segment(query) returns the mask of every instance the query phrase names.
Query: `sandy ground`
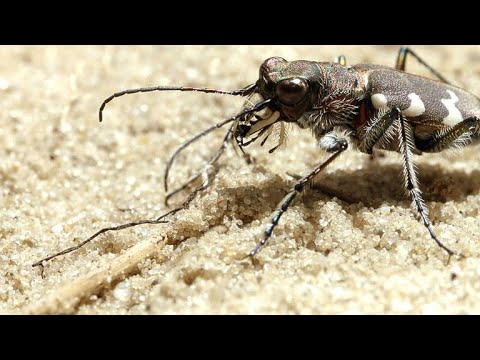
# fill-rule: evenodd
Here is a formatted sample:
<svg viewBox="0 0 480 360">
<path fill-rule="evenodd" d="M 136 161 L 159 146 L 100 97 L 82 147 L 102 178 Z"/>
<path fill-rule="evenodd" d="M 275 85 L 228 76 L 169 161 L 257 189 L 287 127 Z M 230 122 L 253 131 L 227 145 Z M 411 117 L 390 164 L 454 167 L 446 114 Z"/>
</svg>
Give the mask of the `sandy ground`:
<svg viewBox="0 0 480 360">
<path fill-rule="evenodd" d="M 295 181 L 285 173 L 303 174 L 323 157 L 308 131 L 292 130 L 287 147 L 273 154 L 256 145 L 248 149 L 257 161 L 249 165 L 230 148 L 219 163 L 219 171 L 210 188 L 202 193 L 169 224 L 144 226 L 102 236 L 82 249 L 47 263 L 42 278 L 40 269 L 30 266 L 37 260 L 81 241 L 102 227 L 158 216 L 170 209 L 164 206 L 163 172 L 166 161 L 179 143 L 212 124 L 235 114 L 243 103 L 239 98 L 188 93 L 139 94 L 116 99 L 107 107 L 104 123 L 98 123 L 97 110 L 104 98 L 117 90 L 150 85 L 200 85 L 230 89 L 240 88 L 256 80 L 260 63 L 275 54 L 290 59 L 330 60 L 342 52 L 350 63 L 369 62 L 393 65 L 398 46 L 252 46 L 99 47 L 75 46 L 0 47 L 0 88 L 2 111 L 0 134 L 0 182 L 1 198 L 0 257 L 0 313 L 142 314 L 147 313 L 287 313 L 291 314 L 480 313 L 480 178 L 479 147 L 470 147 L 453 156 L 431 155 L 417 157 L 420 181 L 436 232 L 451 248 L 467 256 L 463 259 L 454 258 L 447 266 L 445 253 L 432 242 L 403 193 L 399 155 L 391 154 L 373 159 L 353 151 L 343 155 L 317 181 L 325 190 L 313 189 L 289 210 L 253 266 L 244 256 L 258 241 L 278 202 Z M 480 94 L 480 46 L 416 46 L 418 53 L 456 84 Z M 188 150 L 174 168 L 171 185 L 184 181 L 220 143 L 223 133 L 217 132 Z M 411 71 L 424 73 L 411 59 L 408 66 Z M 174 199 L 172 207 L 181 203 L 187 194 L 183 193 Z"/>
</svg>

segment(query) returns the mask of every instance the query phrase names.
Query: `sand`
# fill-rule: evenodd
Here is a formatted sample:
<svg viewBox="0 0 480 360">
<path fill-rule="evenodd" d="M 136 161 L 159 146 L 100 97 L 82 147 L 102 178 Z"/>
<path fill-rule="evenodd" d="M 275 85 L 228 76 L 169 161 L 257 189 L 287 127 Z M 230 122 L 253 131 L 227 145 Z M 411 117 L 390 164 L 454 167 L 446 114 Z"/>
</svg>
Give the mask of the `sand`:
<svg viewBox="0 0 480 360">
<path fill-rule="evenodd" d="M 158 93 L 131 95 L 115 100 L 108 105 L 103 123 L 98 123 L 97 112 L 102 100 L 115 91 L 149 85 L 180 85 L 207 86 L 229 89 L 240 88 L 256 80 L 260 63 L 274 54 L 289 59 L 329 60 L 344 53 L 349 63 L 370 62 L 393 65 L 399 46 L 4 46 L 0 48 L 0 88 L 2 112 L 0 131 L 0 187 L 1 191 L 0 266 L 0 312 L 23 314 L 362 314 L 480 314 L 480 166 L 477 146 L 469 147 L 453 155 L 425 155 L 416 157 L 420 182 L 436 233 L 448 246 L 466 256 L 448 261 L 445 253 L 429 237 L 404 193 L 399 154 L 389 153 L 373 158 L 354 152 L 345 153 L 318 178 L 317 186 L 295 203 L 282 219 L 266 247 L 259 253 L 254 264 L 244 258 L 260 238 L 278 202 L 296 181 L 287 173 L 304 174 L 324 157 L 308 130 L 291 130 L 287 146 L 270 155 L 265 147 L 248 147 L 256 162 L 248 165 L 232 148 L 220 159 L 212 185 L 167 224 L 148 225 L 103 235 L 81 249 L 45 264 L 42 278 L 41 269 L 30 266 L 39 259 L 76 244 L 103 227 L 156 217 L 182 203 L 189 194 L 181 192 L 166 208 L 163 178 L 165 162 L 180 143 L 208 126 L 234 115 L 243 103 L 241 98 L 190 93 Z M 480 46 L 415 46 L 418 53 L 454 83 L 480 94 Z M 170 185 L 174 187 L 194 172 L 220 143 L 224 134 L 219 130 L 184 153 L 174 168 Z M 426 74 L 411 58 L 407 66 L 410 71 Z"/>
</svg>

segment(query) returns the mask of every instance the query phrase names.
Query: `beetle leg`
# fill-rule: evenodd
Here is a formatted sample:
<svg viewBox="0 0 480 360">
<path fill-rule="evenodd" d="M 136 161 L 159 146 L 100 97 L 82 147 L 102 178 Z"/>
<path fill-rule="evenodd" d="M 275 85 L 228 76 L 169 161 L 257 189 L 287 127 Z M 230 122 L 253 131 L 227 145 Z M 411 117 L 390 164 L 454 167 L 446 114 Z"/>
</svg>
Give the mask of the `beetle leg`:
<svg viewBox="0 0 480 360">
<path fill-rule="evenodd" d="M 249 254 L 250 258 L 257 254 L 271 236 L 274 229 L 278 224 L 281 217 L 288 209 L 291 204 L 294 200 L 314 178 L 318 174 L 329 164 L 344 151 L 348 148 L 348 143 L 346 139 L 337 137 L 335 141 L 329 141 L 331 144 L 331 149 L 329 152 L 333 154 L 323 162 L 315 167 L 309 174 L 299 180 L 288 194 L 283 198 L 273 216 L 270 224 L 266 228 L 264 237 Z"/>
<path fill-rule="evenodd" d="M 446 129 L 436 132 L 431 138 L 424 140 L 416 139 L 416 147 L 420 150 L 426 152 L 440 152 L 448 148 L 460 148 L 470 143 L 474 134 L 479 132 L 480 126 L 480 118 L 474 116 L 466 119 L 459 123 Z"/>
<path fill-rule="evenodd" d="M 360 143 L 359 148 L 364 152 L 368 154 L 373 154 L 373 148 L 387 132 L 390 128 L 394 120 L 398 118 L 399 113 L 397 109 L 393 109 L 384 113 L 385 114 L 380 113 L 376 118 L 372 119 L 371 123 L 365 126 L 365 134 Z"/>
<path fill-rule="evenodd" d="M 409 53 L 412 56 L 421 64 L 426 68 L 436 77 L 443 82 L 450 85 L 452 84 L 448 81 L 434 69 L 430 66 L 408 47 L 401 47 L 398 53 L 396 64 L 395 68 L 398 70 L 405 71 L 406 62 L 406 58 Z"/>
<path fill-rule="evenodd" d="M 412 151 L 414 147 L 412 128 L 407 122 L 401 114 L 399 117 L 399 152 L 401 153 L 403 160 L 403 170 L 405 181 L 405 186 L 415 203 L 418 212 L 422 220 L 424 225 L 428 230 L 432 239 L 443 249 L 449 254 L 449 258 L 456 253 L 451 250 L 438 239 L 433 230 L 428 214 L 428 210 L 422 198 L 420 189 L 419 188 L 413 158 L 413 153 Z"/>
</svg>

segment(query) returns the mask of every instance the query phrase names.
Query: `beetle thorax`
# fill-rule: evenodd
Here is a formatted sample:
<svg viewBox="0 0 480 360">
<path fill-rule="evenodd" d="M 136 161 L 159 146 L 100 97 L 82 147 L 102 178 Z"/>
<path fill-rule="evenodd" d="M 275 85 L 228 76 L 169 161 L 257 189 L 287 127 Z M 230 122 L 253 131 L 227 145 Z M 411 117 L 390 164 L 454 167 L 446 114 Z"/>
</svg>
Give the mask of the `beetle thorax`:
<svg viewBox="0 0 480 360">
<path fill-rule="evenodd" d="M 359 113 L 359 106 L 365 95 L 365 89 L 363 81 L 358 73 L 351 69 L 341 65 L 333 63 L 317 63 L 319 69 L 321 74 L 322 85 L 319 90 L 316 101 L 311 108 L 307 110 L 297 122 L 301 128 L 310 128 L 317 139 L 318 139 L 336 127 L 343 128 L 349 130 L 353 129 L 353 124 Z"/>
</svg>

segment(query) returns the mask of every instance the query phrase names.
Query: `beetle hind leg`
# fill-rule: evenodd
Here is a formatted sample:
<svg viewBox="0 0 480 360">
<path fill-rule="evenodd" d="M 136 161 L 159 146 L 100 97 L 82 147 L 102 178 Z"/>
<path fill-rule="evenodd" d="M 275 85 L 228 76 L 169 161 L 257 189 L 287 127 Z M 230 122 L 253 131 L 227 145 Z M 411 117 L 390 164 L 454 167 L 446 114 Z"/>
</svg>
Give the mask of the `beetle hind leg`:
<svg viewBox="0 0 480 360">
<path fill-rule="evenodd" d="M 439 131 L 429 138 L 424 140 L 416 138 L 415 143 L 417 149 L 423 152 L 439 152 L 450 149 L 460 148 L 470 143 L 474 138 L 476 136 L 480 135 L 480 118 L 474 116 L 466 119 L 456 125 L 450 127 Z"/>
<path fill-rule="evenodd" d="M 438 79 L 447 84 L 451 85 L 451 83 L 444 78 L 439 72 L 434 69 L 429 65 L 413 51 L 407 47 L 401 47 L 398 53 L 395 68 L 398 70 L 405 71 L 407 54 L 409 54 L 413 57 Z"/>
</svg>

